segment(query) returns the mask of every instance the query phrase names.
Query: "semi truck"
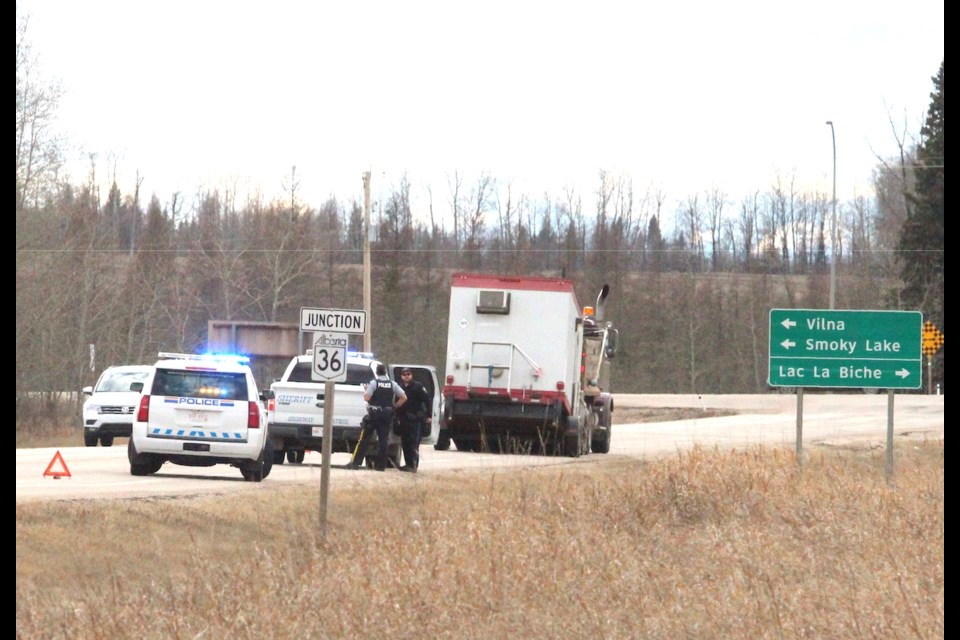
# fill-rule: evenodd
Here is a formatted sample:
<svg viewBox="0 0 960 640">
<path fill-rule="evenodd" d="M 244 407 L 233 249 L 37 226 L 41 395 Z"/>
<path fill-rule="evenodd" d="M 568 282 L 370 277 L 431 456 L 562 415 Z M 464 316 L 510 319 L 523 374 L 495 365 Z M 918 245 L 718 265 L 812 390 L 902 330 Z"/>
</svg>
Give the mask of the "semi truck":
<svg viewBox="0 0 960 640">
<path fill-rule="evenodd" d="M 571 279 L 542 277 L 512 277 L 456 272 L 451 278 L 443 411 L 435 449 L 446 450 L 453 444 L 458 450 L 555 454 L 577 457 L 592 452 L 609 453 L 614 402 L 609 388 L 610 364 L 617 350 L 618 334 L 612 322 L 604 320 L 604 306 L 611 288 L 604 284 L 593 306 L 580 307 Z"/>
</svg>

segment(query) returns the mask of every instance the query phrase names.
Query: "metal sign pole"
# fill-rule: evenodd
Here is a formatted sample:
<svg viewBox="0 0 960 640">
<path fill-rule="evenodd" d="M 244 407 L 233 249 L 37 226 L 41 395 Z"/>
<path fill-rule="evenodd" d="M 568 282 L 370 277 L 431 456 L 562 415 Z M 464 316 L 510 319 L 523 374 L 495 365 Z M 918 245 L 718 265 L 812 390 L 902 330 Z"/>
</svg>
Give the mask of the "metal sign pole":
<svg viewBox="0 0 960 640">
<path fill-rule="evenodd" d="M 892 480 L 894 471 L 894 399 L 895 395 L 893 389 L 888 390 L 887 435 L 887 456 L 886 473 L 888 482 Z"/>
<path fill-rule="evenodd" d="M 797 391 L 796 428 L 796 451 L 797 463 L 799 467 L 802 467 L 802 436 L 803 414 L 803 387 L 799 387 Z"/>
<path fill-rule="evenodd" d="M 324 415 L 322 446 L 321 484 L 320 499 L 320 524 L 322 537 L 326 540 L 327 528 L 327 511 L 332 448 L 332 422 L 333 416 L 335 383 L 329 380 L 325 382 Z"/>
</svg>

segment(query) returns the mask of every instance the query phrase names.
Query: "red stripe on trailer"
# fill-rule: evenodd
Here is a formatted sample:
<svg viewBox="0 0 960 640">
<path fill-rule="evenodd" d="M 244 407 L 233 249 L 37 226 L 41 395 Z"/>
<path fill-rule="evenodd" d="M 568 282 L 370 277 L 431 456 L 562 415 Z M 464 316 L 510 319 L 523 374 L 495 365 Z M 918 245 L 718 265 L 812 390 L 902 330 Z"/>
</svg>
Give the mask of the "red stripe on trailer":
<svg viewBox="0 0 960 640">
<path fill-rule="evenodd" d="M 569 279 L 525 276 L 521 277 L 515 277 L 465 273 L 456 273 L 451 276 L 451 287 L 502 289 L 509 290 L 527 290 L 557 292 L 567 292 L 574 293 L 573 281 Z"/>
<path fill-rule="evenodd" d="M 443 388 L 443 397 L 458 400 L 482 399 L 486 398 L 509 397 L 511 401 L 524 404 L 551 404 L 558 400 L 564 405 L 569 413 L 571 408 L 566 392 L 559 391 L 516 389 L 509 390 L 501 388 L 471 387 L 448 385 Z"/>
</svg>

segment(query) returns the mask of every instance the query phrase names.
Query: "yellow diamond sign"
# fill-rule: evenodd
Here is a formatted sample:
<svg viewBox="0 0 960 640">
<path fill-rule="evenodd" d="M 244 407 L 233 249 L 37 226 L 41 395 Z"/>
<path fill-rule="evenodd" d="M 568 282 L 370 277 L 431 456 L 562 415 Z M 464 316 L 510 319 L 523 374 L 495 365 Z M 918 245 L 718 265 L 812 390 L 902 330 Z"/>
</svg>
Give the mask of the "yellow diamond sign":
<svg viewBox="0 0 960 640">
<path fill-rule="evenodd" d="M 944 340 L 944 336 L 931 321 L 924 321 L 922 329 L 922 353 L 929 356 L 933 355 L 943 344 Z"/>
</svg>

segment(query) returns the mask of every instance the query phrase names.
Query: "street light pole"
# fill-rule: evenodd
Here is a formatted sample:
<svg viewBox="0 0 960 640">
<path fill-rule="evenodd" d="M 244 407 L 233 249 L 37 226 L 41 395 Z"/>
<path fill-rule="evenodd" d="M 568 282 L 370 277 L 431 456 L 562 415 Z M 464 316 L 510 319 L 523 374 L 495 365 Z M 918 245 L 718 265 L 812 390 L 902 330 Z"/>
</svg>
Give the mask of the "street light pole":
<svg viewBox="0 0 960 640">
<path fill-rule="evenodd" d="M 370 189 L 371 171 L 365 171 L 362 176 L 364 192 L 364 214 L 363 237 L 363 303 L 366 316 L 366 329 L 363 340 L 363 351 L 368 352 L 372 351 L 372 319 L 371 267 L 370 244 Z"/>
<path fill-rule="evenodd" d="M 832 208 L 831 231 L 830 279 L 829 306 L 831 310 L 835 308 L 836 278 L 836 252 L 837 240 L 836 236 L 837 230 L 836 207 L 836 148 L 834 127 L 833 122 L 828 120 L 825 124 L 830 125 L 833 148 L 833 187 Z"/>
</svg>

